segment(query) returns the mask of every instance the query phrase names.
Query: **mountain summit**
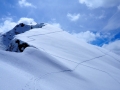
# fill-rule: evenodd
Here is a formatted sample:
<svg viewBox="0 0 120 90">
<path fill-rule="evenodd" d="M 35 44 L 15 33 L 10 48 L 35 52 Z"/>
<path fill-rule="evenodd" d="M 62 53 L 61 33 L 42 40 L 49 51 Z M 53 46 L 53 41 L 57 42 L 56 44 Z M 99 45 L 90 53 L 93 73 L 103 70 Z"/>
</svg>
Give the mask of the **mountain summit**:
<svg viewBox="0 0 120 90">
<path fill-rule="evenodd" d="M 34 25 L 27 25 L 23 23 L 19 23 L 21 24 L 16 25 L 13 29 L 7 32 L 5 32 L 5 33 L 1 35 L 1 42 L 4 47 L 4 49 L 9 50 L 10 50 L 14 47 L 12 46 L 11 45 L 11 41 L 13 41 L 14 37 L 19 34 L 21 34 L 32 29 L 37 28 L 41 28 L 46 25 L 43 23 L 38 24 Z M 20 41 L 19 39 L 18 41 Z"/>
<path fill-rule="evenodd" d="M 23 23 L 19 23 L 21 24 L 16 25 L 13 29 L 1 35 L 1 44 L 2 48 L 4 45 L 4 50 L 0 50 L 0 70 L 1 74 L 0 75 L 0 90 L 120 90 L 120 56 L 117 55 L 100 47 L 95 46 L 84 42 L 81 39 L 81 41 L 72 35 L 65 31 L 60 28 L 50 24 L 45 24 L 43 23 L 35 25 L 26 25 Z"/>
</svg>

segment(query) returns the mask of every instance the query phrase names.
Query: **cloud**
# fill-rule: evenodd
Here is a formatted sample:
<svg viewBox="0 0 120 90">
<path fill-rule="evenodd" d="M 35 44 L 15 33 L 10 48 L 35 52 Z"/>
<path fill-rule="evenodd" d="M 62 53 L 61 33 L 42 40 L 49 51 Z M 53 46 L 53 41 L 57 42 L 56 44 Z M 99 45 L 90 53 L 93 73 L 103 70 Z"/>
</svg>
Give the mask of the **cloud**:
<svg viewBox="0 0 120 90">
<path fill-rule="evenodd" d="M 18 2 L 21 7 L 31 7 L 36 8 L 36 6 L 34 6 L 34 5 L 30 3 L 25 0 L 19 0 Z"/>
<path fill-rule="evenodd" d="M 117 41 L 111 42 L 108 44 L 104 44 L 102 47 L 107 49 L 119 55 L 120 55 L 120 40 L 115 40 Z"/>
<path fill-rule="evenodd" d="M 10 18 L 5 18 L 3 19 L 3 23 L 0 23 L 0 32 L 6 32 L 12 29 L 15 25 L 20 23 L 31 24 L 35 24 L 37 23 L 33 20 L 35 19 L 30 18 L 26 18 L 25 17 L 21 18 L 16 22 L 12 20 L 14 19 Z"/>
<path fill-rule="evenodd" d="M 96 38 L 100 37 L 100 34 L 98 33 L 95 34 L 95 33 L 88 31 L 85 32 L 75 33 L 72 34 L 83 41 L 90 43 L 91 42 L 95 40 L 96 40 Z"/>
<path fill-rule="evenodd" d="M 120 10 L 120 4 L 118 7 L 118 10 Z"/>
<path fill-rule="evenodd" d="M 113 30 L 120 28 L 120 11 L 117 11 L 109 20 L 107 24 L 103 29 L 104 30 L 108 30 L 106 31 Z"/>
<path fill-rule="evenodd" d="M 61 28 L 61 25 L 58 23 L 52 23 L 50 24 L 58 28 Z"/>
<path fill-rule="evenodd" d="M 5 19 L 3 23 L 0 23 L 0 32 L 5 32 L 12 29 L 16 24 L 16 22 L 13 22 L 12 18 L 6 18 L 6 21 Z"/>
<path fill-rule="evenodd" d="M 72 21 L 76 21 L 80 18 L 80 14 L 72 14 L 68 13 L 67 15 L 68 19 L 70 19 Z"/>
<path fill-rule="evenodd" d="M 21 17 L 23 18 L 19 18 L 21 19 L 16 23 L 21 23 L 30 24 L 34 25 L 32 24 L 38 24 L 33 20 L 35 19 L 29 18 Z"/>
<path fill-rule="evenodd" d="M 86 6 L 93 9 L 93 8 L 106 7 L 111 7 L 116 6 L 119 2 L 120 4 L 120 0 L 80 0 L 78 1 L 82 4 L 86 4 Z"/>
</svg>

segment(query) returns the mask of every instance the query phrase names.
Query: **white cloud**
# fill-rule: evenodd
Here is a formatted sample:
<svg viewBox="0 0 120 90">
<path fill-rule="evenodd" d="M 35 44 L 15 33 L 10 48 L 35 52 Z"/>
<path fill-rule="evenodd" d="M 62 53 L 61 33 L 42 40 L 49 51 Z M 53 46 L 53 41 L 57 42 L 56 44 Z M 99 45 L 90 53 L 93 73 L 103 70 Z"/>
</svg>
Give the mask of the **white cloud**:
<svg viewBox="0 0 120 90">
<path fill-rule="evenodd" d="M 80 18 L 80 14 L 72 14 L 68 13 L 67 16 L 71 21 L 76 21 Z"/>
<path fill-rule="evenodd" d="M 120 4 L 118 7 L 118 10 L 120 10 Z"/>
<path fill-rule="evenodd" d="M 5 19 L 3 23 L 0 23 L 0 32 L 5 32 L 12 29 L 16 24 L 16 22 L 13 22 L 12 18 L 6 18 L 6 21 Z"/>
<path fill-rule="evenodd" d="M 107 49 L 119 55 L 120 55 L 120 40 L 117 40 L 108 44 L 104 44 L 102 47 Z"/>
<path fill-rule="evenodd" d="M 109 31 L 110 30 L 114 30 L 120 28 L 120 11 L 117 11 L 109 20 L 107 24 L 103 29 L 104 30 Z"/>
<path fill-rule="evenodd" d="M 3 23 L 0 23 L 0 32 L 6 32 L 12 29 L 15 25 L 20 23 L 31 24 L 35 24 L 37 23 L 33 20 L 35 19 L 29 18 L 27 18 L 23 17 L 25 18 L 21 18 L 16 22 L 12 20 L 14 19 L 10 18 L 5 18 L 3 19 Z"/>
<path fill-rule="evenodd" d="M 78 1 L 82 4 L 86 4 L 87 7 L 92 8 L 105 7 L 109 7 L 116 6 L 119 2 L 120 4 L 120 0 L 80 0 Z"/>
<path fill-rule="evenodd" d="M 30 3 L 25 0 L 19 0 L 18 2 L 21 7 L 31 7 L 36 8 L 36 6 L 34 6 L 34 5 Z"/>
<path fill-rule="evenodd" d="M 52 25 L 56 27 L 61 28 L 61 25 L 58 23 L 51 23 Z"/>
<path fill-rule="evenodd" d="M 76 33 L 72 34 L 83 41 L 90 43 L 91 42 L 95 40 L 96 40 L 97 37 L 100 37 L 100 34 L 98 33 L 95 34 L 95 33 L 88 31 L 84 32 Z"/>
<path fill-rule="evenodd" d="M 37 24 L 34 20 L 35 19 L 29 18 L 28 18 L 22 17 L 24 18 L 20 18 L 20 20 L 16 23 L 20 23 L 31 24 L 33 25 L 34 23 L 34 25 Z"/>
</svg>

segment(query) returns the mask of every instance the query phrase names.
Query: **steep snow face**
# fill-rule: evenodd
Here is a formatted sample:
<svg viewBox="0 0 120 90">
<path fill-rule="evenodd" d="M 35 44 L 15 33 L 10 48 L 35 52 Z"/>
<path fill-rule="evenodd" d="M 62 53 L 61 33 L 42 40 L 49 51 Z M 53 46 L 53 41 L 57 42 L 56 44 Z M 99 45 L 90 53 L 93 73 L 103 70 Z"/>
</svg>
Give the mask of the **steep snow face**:
<svg viewBox="0 0 120 90">
<path fill-rule="evenodd" d="M 44 27 L 40 28 L 36 28 L 30 29 L 30 30 L 20 34 L 16 35 L 14 39 L 11 42 L 11 47 L 13 44 L 13 48 L 8 51 L 12 51 L 14 52 L 9 52 L 0 50 L 0 73 L 1 71 L 0 78 L 0 90 L 120 90 L 120 58 L 119 56 L 100 47 L 88 44 L 79 40 L 75 37 L 64 31 L 59 28 L 49 24 L 46 24 Z M 14 51 L 18 50 L 18 46 L 22 44 L 26 43 L 31 47 L 22 48 L 23 52 L 21 53 L 17 53 Z"/>
</svg>

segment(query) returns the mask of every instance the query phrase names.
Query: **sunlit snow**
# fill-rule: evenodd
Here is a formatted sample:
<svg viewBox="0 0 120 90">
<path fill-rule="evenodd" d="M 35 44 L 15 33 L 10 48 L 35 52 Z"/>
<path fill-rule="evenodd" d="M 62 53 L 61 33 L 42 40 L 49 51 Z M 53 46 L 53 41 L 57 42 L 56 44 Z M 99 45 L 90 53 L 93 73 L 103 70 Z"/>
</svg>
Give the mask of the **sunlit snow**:
<svg viewBox="0 0 120 90">
<path fill-rule="evenodd" d="M 100 47 L 95 46 L 84 42 L 81 39 L 81 41 L 72 35 L 65 31 L 59 28 L 49 24 L 45 24 L 45 26 L 41 27 L 36 27 L 19 34 L 14 34 L 14 37 L 11 38 L 11 41 L 5 43 L 1 44 L 1 46 L 5 44 L 14 44 L 15 48 L 7 51 L 3 50 L 0 50 L 0 90 L 120 90 L 120 56 L 117 55 Z M 17 44 L 16 45 L 15 40 L 19 40 L 26 43 L 30 45 L 30 46 L 25 48 L 23 52 L 15 52 L 16 48 Z M 21 29 L 24 31 L 24 28 Z M 5 46 L 8 48 L 10 47 Z M 2 39 L 1 42 L 2 43 Z"/>
</svg>

